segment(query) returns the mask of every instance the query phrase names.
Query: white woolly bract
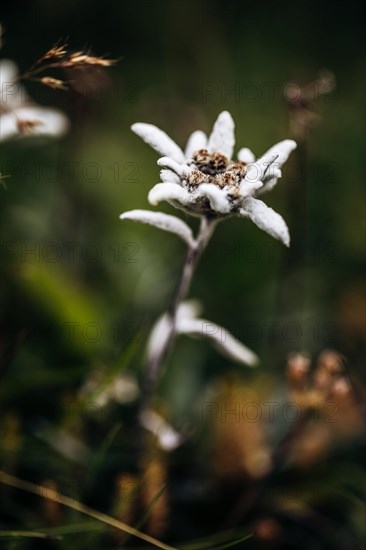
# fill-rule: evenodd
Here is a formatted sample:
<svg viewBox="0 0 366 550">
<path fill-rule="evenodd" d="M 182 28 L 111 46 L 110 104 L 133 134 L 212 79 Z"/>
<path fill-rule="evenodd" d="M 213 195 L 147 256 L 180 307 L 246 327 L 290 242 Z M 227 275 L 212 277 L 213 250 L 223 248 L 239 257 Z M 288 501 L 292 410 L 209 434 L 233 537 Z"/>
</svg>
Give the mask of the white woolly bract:
<svg viewBox="0 0 366 550">
<path fill-rule="evenodd" d="M 152 124 L 140 123 L 136 123 L 131 126 L 132 131 L 140 137 L 154 149 L 159 153 L 163 155 L 171 158 L 177 162 L 184 162 L 184 156 L 183 152 L 177 144 L 164 132 Z"/>
<path fill-rule="evenodd" d="M 192 232 L 190 228 L 187 224 L 177 217 L 160 212 L 155 212 L 144 210 L 135 210 L 125 212 L 120 215 L 120 219 L 125 220 L 130 220 L 150 225 L 175 234 L 188 244 L 190 247 L 194 245 L 194 240 Z"/>
</svg>

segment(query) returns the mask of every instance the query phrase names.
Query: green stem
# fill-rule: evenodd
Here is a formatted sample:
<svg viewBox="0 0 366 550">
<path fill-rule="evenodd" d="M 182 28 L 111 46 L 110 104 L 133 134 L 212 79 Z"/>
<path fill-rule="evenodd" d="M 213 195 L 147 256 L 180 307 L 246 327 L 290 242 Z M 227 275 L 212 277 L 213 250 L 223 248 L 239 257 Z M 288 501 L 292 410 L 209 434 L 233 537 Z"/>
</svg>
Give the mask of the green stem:
<svg viewBox="0 0 366 550">
<path fill-rule="evenodd" d="M 218 220 L 202 217 L 200 226 L 196 240 L 194 245 L 190 246 L 187 253 L 181 277 L 170 306 L 168 312 L 170 323 L 170 331 L 163 346 L 155 356 L 151 357 L 148 363 L 143 383 L 143 387 L 142 410 L 146 409 L 154 393 L 159 377 L 160 372 L 164 364 L 174 339 L 176 331 L 176 319 L 179 306 L 188 294 L 195 271 L 201 256 L 211 237 Z"/>
</svg>

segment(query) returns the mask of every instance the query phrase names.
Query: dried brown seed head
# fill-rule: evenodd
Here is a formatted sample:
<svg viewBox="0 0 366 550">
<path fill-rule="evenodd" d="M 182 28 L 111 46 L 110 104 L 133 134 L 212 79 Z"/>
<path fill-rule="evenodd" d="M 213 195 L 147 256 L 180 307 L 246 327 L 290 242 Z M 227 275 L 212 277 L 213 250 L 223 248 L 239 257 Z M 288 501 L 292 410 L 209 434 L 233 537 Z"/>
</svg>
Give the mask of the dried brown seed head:
<svg viewBox="0 0 366 550">
<path fill-rule="evenodd" d="M 67 53 L 67 44 L 64 44 L 60 46 L 55 46 L 53 47 L 49 50 L 40 58 L 39 62 L 40 62 L 59 59 L 64 57 Z"/>
<path fill-rule="evenodd" d="M 40 78 L 40 82 L 45 85 L 53 89 L 67 90 L 68 88 L 62 80 L 47 76 Z"/>
<path fill-rule="evenodd" d="M 116 63 L 116 60 L 108 59 L 100 57 L 91 56 L 82 51 L 78 51 L 69 55 L 69 56 L 60 63 L 60 67 L 67 68 L 80 68 L 84 66 L 95 66 L 108 67 Z"/>
</svg>

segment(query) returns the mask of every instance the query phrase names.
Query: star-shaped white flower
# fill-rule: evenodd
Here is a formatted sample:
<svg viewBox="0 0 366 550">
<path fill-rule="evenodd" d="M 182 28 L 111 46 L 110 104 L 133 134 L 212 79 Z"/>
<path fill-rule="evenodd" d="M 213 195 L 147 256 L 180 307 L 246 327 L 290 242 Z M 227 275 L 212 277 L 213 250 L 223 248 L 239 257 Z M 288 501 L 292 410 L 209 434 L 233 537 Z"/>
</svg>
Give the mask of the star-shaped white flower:
<svg viewBox="0 0 366 550">
<path fill-rule="evenodd" d="M 43 136 L 61 136 L 66 132 L 69 126 L 68 120 L 63 113 L 56 109 L 50 108 L 44 108 L 34 103 L 26 92 L 23 86 L 17 81 L 18 73 L 16 65 L 11 60 L 2 60 L 0 63 L 0 142 L 16 137 Z"/>
<path fill-rule="evenodd" d="M 164 156 L 157 161 L 162 168 L 160 173 L 161 181 L 150 190 L 148 197 L 150 203 L 155 205 L 162 201 L 166 201 L 192 215 L 219 219 L 231 215 L 250 218 L 257 226 L 288 246 L 290 241 L 288 228 L 282 217 L 257 197 L 273 188 L 281 174 L 281 167 L 297 144 L 292 140 L 285 140 L 278 143 L 257 160 L 249 149 L 244 148 L 239 151 L 236 160 L 232 160 L 235 141 L 234 136 L 234 123 L 230 114 L 224 110 L 219 116 L 209 137 L 201 131 L 196 131 L 190 136 L 184 152 L 168 135 L 154 125 L 136 122 L 131 129 L 159 153 Z"/>
</svg>

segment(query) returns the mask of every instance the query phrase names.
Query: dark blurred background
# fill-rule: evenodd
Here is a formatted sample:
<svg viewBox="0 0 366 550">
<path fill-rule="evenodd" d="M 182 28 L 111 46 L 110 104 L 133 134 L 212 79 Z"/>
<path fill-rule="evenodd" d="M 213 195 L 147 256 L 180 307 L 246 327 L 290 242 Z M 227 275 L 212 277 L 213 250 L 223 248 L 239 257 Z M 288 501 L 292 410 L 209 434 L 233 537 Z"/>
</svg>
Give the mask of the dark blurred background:
<svg viewBox="0 0 366 550">
<path fill-rule="evenodd" d="M 148 208 L 147 192 L 159 179 L 156 154 L 129 130 L 135 121 L 155 123 L 183 147 L 193 129 L 210 130 L 219 112 L 229 110 L 236 124 L 236 151 L 245 146 L 260 155 L 276 142 L 295 135 L 300 147 L 291 157 L 277 188 L 264 199 L 289 223 L 293 247 L 288 250 L 245 220 L 231 219 L 219 225 L 197 271 L 191 294 L 203 300 L 205 317 L 224 326 L 259 355 L 262 363 L 255 372 L 229 363 L 202 341 L 179 340 L 159 389 L 159 406 L 171 423 L 187 433 L 188 442 L 169 458 L 154 458 L 158 474 L 145 473 L 144 479 L 164 478 L 169 490 L 168 512 L 144 527 L 174 544 L 230 528 L 260 534 L 237 547 L 280 548 L 361 548 L 363 526 L 360 489 L 364 477 L 361 471 L 362 441 L 359 431 L 346 439 L 337 434 L 323 453 L 298 472 L 296 459 L 262 476 L 244 465 L 237 475 L 242 484 L 234 493 L 222 491 L 222 479 L 212 464 L 220 436 L 201 419 L 202 404 L 217 398 L 225 402 L 280 401 L 287 395 L 286 364 L 289 352 L 306 352 L 316 360 L 323 350 L 331 348 L 341 354 L 348 384 L 354 388 L 351 425 L 360 422 L 365 335 L 364 266 L 364 163 L 360 160 L 365 143 L 363 16 L 360 2 L 290 1 L 137 0 L 133 2 L 66 0 L 15 1 L 2 3 L 1 20 L 5 31 L 1 56 L 16 61 L 22 73 L 56 42 L 67 42 L 71 50 L 85 50 L 119 60 L 113 68 L 66 75 L 78 84 L 67 92 L 47 89 L 32 81 L 24 84 L 37 103 L 58 107 L 69 115 L 72 130 L 62 140 L 22 140 L 2 143 L 1 172 L 11 176 L 0 189 L 1 275 L 0 298 L 1 408 L 2 468 L 39 484 L 49 480 L 63 492 L 85 501 L 100 510 L 136 524 L 147 501 L 139 496 L 128 509 L 125 493 L 116 496 L 117 482 L 138 484 L 138 449 L 134 440 L 135 400 L 87 406 L 97 402 L 94 393 L 80 392 L 92 375 L 105 386 L 123 371 L 130 383 L 141 378 L 145 343 L 152 324 L 168 305 L 184 259 L 184 246 L 168 233 L 117 219 L 121 212 L 136 208 Z M 2 530 L 55 528 L 82 520 L 62 510 L 52 513 L 35 498 L 4 488 Z M 284 99 L 290 84 L 296 90 L 316 80 L 324 69 L 334 75 L 336 88 L 307 105 L 290 103 Z M 87 546 L 82 546 L 83 527 L 62 542 L 36 542 L 50 548 L 117 548 L 123 542 L 102 531 L 89 532 Z M 263 426 L 263 435 L 252 434 L 253 424 L 232 437 L 247 438 L 246 457 L 258 444 L 258 438 L 269 438 L 271 449 L 292 426 L 282 418 L 281 427 Z M 310 502 L 301 490 L 287 512 L 263 498 L 295 483 L 312 488 Z M 99 457 L 104 439 L 122 423 L 117 443 Z M 31 539 L 4 542 L 11 548 L 33 548 Z M 87 455 L 99 456 L 90 473 Z M 333 492 L 335 480 L 346 479 L 342 488 Z M 309 435 L 313 445 L 328 435 Z M 242 494 L 256 495 L 242 506 Z M 173 209 L 164 203 L 158 209 L 174 214 Z M 208 481 L 213 491 L 197 490 Z"/>
</svg>

